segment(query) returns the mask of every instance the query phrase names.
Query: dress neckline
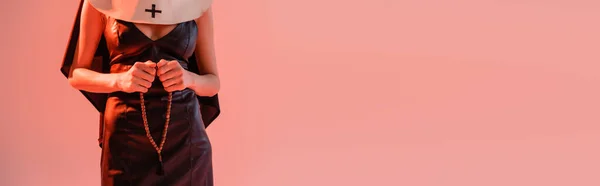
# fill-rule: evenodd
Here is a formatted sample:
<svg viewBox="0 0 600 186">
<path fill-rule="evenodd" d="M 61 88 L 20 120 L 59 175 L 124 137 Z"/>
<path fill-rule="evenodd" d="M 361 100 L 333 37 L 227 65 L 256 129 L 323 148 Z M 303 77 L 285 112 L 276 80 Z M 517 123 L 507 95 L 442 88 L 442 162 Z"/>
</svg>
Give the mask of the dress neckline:
<svg viewBox="0 0 600 186">
<path fill-rule="evenodd" d="M 151 37 L 147 35 L 137 27 L 134 23 L 126 21 L 123 21 L 131 25 L 139 34 L 143 35 L 143 37 L 147 40 L 151 42 L 158 42 L 162 40 L 167 37 L 168 37 L 174 33 L 183 23 L 180 23 L 176 24 L 175 28 L 171 29 L 167 34 L 163 35 L 163 36 L 156 39 L 152 39 Z M 183 22 L 186 23 L 188 22 Z"/>
</svg>

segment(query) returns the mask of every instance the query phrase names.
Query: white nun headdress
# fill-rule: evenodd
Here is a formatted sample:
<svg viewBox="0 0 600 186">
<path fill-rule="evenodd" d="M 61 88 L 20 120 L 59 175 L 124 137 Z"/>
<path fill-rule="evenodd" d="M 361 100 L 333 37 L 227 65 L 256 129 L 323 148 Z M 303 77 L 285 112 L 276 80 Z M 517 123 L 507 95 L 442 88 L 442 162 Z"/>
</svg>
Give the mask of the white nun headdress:
<svg viewBox="0 0 600 186">
<path fill-rule="evenodd" d="M 188 21 L 193 20 L 199 17 L 210 7 L 213 0 L 88 0 L 93 7 L 99 11 L 113 18 L 136 23 L 159 24 L 175 24 Z"/>
</svg>

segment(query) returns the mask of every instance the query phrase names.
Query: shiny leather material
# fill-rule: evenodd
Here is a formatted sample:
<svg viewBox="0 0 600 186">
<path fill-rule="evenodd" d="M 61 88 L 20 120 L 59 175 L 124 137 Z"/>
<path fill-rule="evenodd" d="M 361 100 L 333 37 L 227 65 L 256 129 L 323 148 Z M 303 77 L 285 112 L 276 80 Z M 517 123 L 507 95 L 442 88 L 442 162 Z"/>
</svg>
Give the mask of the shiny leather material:
<svg viewBox="0 0 600 186">
<path fill-rule="evenodd" d="M 102 148 L 101 168 L 102 186 L 213 186 L 211 148 L 205 129 L 220 113 L 220 109 L 217 95 L 210 97 L 197 96 L 191 89 L 173 92 L 173 102 L 171 114 L 171 120 L 163 153 L 165 175 L 157 175 L 155 169 L 159 166 L 157 153 L 146 136 L 141 115 L 139 93 L 114 92 L 109 94 L 80 91 L 100 113 L 100 131 L 99 143 Z M 194 21 L 185 22 L 180 24 L 172 31 L 162 38 L 154 41 L 149 38 L 140 31 L 131 23 L 107 18 L 105 31 L 97 48 L 94 60 L 91 64 L 90 70 L 105 73 L 127 71 L 135 61 L 157 60 L 161 59 L 178 60 L 183 67 L 194 73 L 199 73 L 194 52 L 196 37 L 197 26 Z M 149 126 L 155 141 L 160 141 L 165 119 L 167 94 L 157 77 L 150 90 L 145 96 Z M 69 76 L 72 65 L 75 58 L 78 41 L 81 11 L 84 1 L 81 0 L 65 55 L 61 67 L 61 71 L 65 77 Z M 73 113 L 77 114 L 78 110 L 74 108 Z"/>
<path fill-rule="evenodd" d="M 157 170 L 160 165 L 157 154 L 146 135 L 142 118 L 140 98 L 139 93 L 132 93 L 116 92 L 109 94 L 104 115 L 104 144 L 102 156 L 102 185 L 109 186 L 134 185 L 203 186 L 212 185 L 212 178 L 211 147 L 205 130 L 196 96 L 193 90 L 185 89 L 181 91 L 173 92 L 170 121 L 167 134 L 167 138 L 163 151 L 164 176 L 157 174 Z M 193 53 L 196 39 L 197 26 L 193 20 L 179 24 L 166 35 L 157 40 L 153 40 L 146 36 L 132 23 L 108 17 L 106 21 L 106 29 L 104 34 L 111 61 L 110 60 L 111 73 L 116 73 L 128 70 L 134 63 L 149 60 L 157 62 L 161 59 L 177 60 L 184 68 L 188 68 L 188 59 Z M 156 142 L 160 142 L 163 132 L 168 101 L 168 93 L 164 89 L 160 80 L 156 77 L 152 87 L 144 95 L 150 131 Z"/>
<path fill-rule="evenodd" d="M 131 40 L 136 42 L 129 43 L 130 47 L 124 47 L 123 46 L 115 48 L 121 52 L 114 53 L 115 50 L 109 50 L 108 44 L 107 40 L 118 41 L 113 36 L 125 36 L 122 31 L 124 30 L 133 29 L 127 25 L 116 27 L 116 22 L 112 22 L 112 26 L 110 31 L 106 31 L 98 44 L 93 60 L 89 62 L 90 69 L 98 72 L 105 73 L 124 71 L 130 67 L 127 63 L 128 60 L 132 60 L 136 58 L 143 59 L 145 54 L 140 53 L 138 55 L 128 50 L 136 50 L 139 52 L 144 52 L 143 48 L 148 46 L 148 41 L 144 39 L 144 35 L 139 35 L 134 32 L 130 32 Z M 172 52 L 182 50 L 181 46 L 171 45 L 175 41 L 183 38 L 175 37 L 166 37 L 162 40 L 169 40 L 161 43 L 169 43 L 169 45 L 161 44 L 153 49 L 162 48 L 157 56 L 169 59 L 179 59 L 186 62 L 184 67 L 193 73 L 200 74 L 195 54 L 193 52 L 190 57 L 188 52 L 194 48 L 191 44 L 187 46 L 183 55 L 176 55 Z M 70 77 L 70 71 L 76 58 L 77 46 L 79 44 L 80 22 L 84 0 L 80 0 L 80 2 L 71 32 L 68 43 L 60 69 L 61 73 L 66 77 Z M 221 113 L 218 94 L 210 97 L 200 96 L 196 96 L 198 102 L 201 115 L 205 128 L 209 126 Z M 103 134 L 105 109 L 109 94 L 105 93 L 96 93 L 79 90 L 82 94 L 94 107 L 99 113 L 99 134 L 98 141 L 101 148 L 103 145 Z M 191 39 L 197 36 L 193 34 L 182 39 Z M 121 53 L 127 53 L 130 59 L 126 59 Z M 77 113 L 79 109 L 67 110 Z M 184 31 L 183 28 L 178 31 Z M 174 31 L 172 35 L 177 34 Z M 131 47 L 132 46 L 140 46 L 138 47 Z M 117 44 L 112 47 L 119 45 Z"/>
<path fill-rule="evenodd" d="M 182 91 L 173 92 L 173 103 L 167 137 L 163 152 L 165 175 L 156 174 L 158 166 L 158 156 L 145 134 L 141 113 L 139 95 L 118 92 L 110 95 L 107 104 L 105 138 L 102 159 L 102 185 L 107 186 L 152 185 L 163 186 L 213 186 L 211 145 L 203 126 L 197 101 L 192 90 L 186 89 Z M 146 106 L 150 131 L 155 141 L 160 141 L 164 126 L 167 101 L 165 94 L 158 92 L 145 94 Z"/>
<path fill-rule="evenodd" d="M 163 151 L 164 175 L 157 174 L 159 163 L 157 153 L 146 135 L 142 118 L 140 97 L 139 93 L 132 93 L 116 92 L 109 94 L 106 105 L 104 119 L 104 135 L 102 159 L 102 186 L 142 185 L 147 186 L 153 185 L 178 186 L 203 186 L 212 185 L 211 145 L 205 130 L 196 96 L 193 90 L 189 89 L 173 92 L 170 121 L 167 134 L 167 138 Z M 184 68 L 188 68 L 188 58 L 193 54 L 196 39 L 197 27 L 194 21 L 185 22 L 177 25 L 171 32 L 157 40 L 153 40 L 146 36 L 132 23 L 107 17 L 106 28 L 104 35 L 110 56 L 110 73 L 116 73 L 126 71 L 136 62 L 142 62 L 148 60 L 157 62 L 161 59 L 178 60 Z M 152 87 L 144 95 L 149 127 L 155 141 L 160 143 L 163 132 L 168 101 L 168 93 L 164 89 L 160 80 L 156 77 Z"/>
</svg>

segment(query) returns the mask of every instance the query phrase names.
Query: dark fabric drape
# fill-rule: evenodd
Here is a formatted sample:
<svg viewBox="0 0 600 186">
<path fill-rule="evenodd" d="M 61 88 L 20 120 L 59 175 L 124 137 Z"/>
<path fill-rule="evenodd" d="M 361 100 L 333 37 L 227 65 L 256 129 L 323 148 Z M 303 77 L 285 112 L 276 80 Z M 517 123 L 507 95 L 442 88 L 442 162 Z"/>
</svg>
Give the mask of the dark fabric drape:
<svg viewBox="0 0 600 186">
<path fill-rule="evenodd" d="M 77 55 L 77 48 L 80 29 L 80 18 L 84 1 L 81 0 L 78 9 L 66 49 L 62 63 L 60 68 L 61 72 L 65 77 L 69 77 L 72 65 Z M 208 127 L 220 114 L 220 108 L 218 95 L 210 97 L 197 96 L 199 103 L 201 112 L 205 127 Z M 102 147 L 103 116 L 108 94 L 104 93 L 95 93 L 84 91 L 80 91 L 85 98 L 94 106 L 99 113 L 100 120 L 99 121 L 99 139 L 98 139 L 100 147 Z M 95 53 L 94 62 L 91 70 L 103 73 L 109 73 L 109 54 L 104 37 L 102 37 Z M 199 74 L 199 70 L 197 63 L 196 55 L 194 53 L 189 59 L 189 71 Z M 77 112 L 77 110 L 72 110 L 72 112 Z"/>
</svg>

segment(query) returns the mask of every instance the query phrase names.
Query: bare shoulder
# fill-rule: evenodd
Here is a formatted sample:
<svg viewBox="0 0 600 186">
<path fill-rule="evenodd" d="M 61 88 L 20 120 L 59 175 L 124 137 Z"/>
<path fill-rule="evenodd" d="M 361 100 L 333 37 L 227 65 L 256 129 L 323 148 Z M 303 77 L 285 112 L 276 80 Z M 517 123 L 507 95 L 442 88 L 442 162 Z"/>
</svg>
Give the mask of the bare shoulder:
<svg viewBox="0 0 600 186">
<path fill-rule="evenodd" d="M 196 19 L 196 22 L 198 26 L 198 35 L 196 45 L 196 53 L 201 55 L 196 55 L 198 65 L 199 69 L 202 74 L 209 74 L 218 75 L 216 61 L 214 45 L 214 38 L 212 16 L 212 10 L 210 7 L 205 11 L 203 12 L 202 16 Z"/>
<path fill-rule="evenodd" d="M 212 8 L 210 7 L 204 11 L 201 16 L 195 19 L 195 21 L 198 25 L 207 24 L 207 22 L 213 21 L 212 20 Z"/>
<path fill-rule="evenodd" d="M 93 6 L 89 1 L 90 0 L 83 0 L 84 2 L 83 4 L 81 16 L 82 22 L 92 23 L 94 25 L 103 25 L 105 22 L 105 15 L 99 11 L 95 8 Z"/>
<path fill-rule="evenodd" d="M 93 65 L 93 58 L 99 42 L 103 33 L 105 24 L 104 19 L 104 14 L 96 10 L 88 1 L 89 0 L 84 0 L 81 11 L 79 29 L 80 27 L 78 42 L 77 53 L 77 57 L 73 64 L 72 68 L 86 68 L 91 69 Z"/>
</svg>

